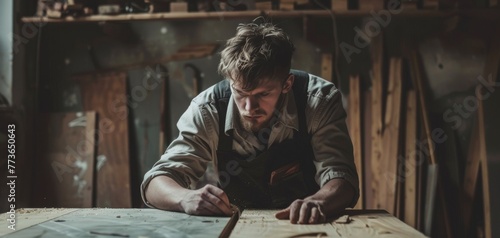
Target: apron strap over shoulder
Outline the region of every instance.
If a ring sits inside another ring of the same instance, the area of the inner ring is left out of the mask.
[[[231,92],[228,80],[223,80],[216,84],[214,90],[215,97],[216,101],[215,105],[219,116],[219,139],[217,151],[228,151],[232,150],[232,140],[233,142],[232,133],[229,135],[225,135],[225,125],[227,109],[229,101],[231,94]]]

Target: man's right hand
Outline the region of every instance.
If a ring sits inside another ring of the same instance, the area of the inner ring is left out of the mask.
[[[165,210],[183,212],[193,215],[232,215],[232,211],[230,206],[229,199],[222,189],[212,185],[207,185],[202,188],[195,190],[191,190],[183,187],[169,177],[165,176],[157,176],[151,180],[145,192],[145,196],[150,204],[154,207]]]
[[[193,215],[225,215],[230,216],[232,212],[229,200],[227,196],[222,189],[212,185],[206,185],[199,189],[195,190],[191,190],[187,191],[180,203],[181,206],[185,213]]]

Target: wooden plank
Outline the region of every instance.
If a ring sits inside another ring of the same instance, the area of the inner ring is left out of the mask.
[[[274,217],[274,214],[279,210],[244,210],[232,232],[231,238],[245,237],[293,237],[302,234],[324,234],[324,236],[332,236],[336,233],[332,226],[328,224],[313,224],[299,225],[301,224],[291,225],[290,220],[279,220]]]
[[[500,221],[500,207],[497,201],[500,197],[500,192],[497,186],[491,185],[492,184],[500,179],[500,152],[498,146],[499,136],[494,133],[500,133],[498,122],[500,119],[500,115],[498,112],[498,103],[500,99],[498,92],[497,94],[492,94],[492,98],[484,102],[484,104],[480,110],[484,116],[484,118],[479,118],[480,122],[480,126],[478,127],[479,135],[480,154],[479,155],[481,162],[482,183],[483,193],[484,232],[486,238],[499,237],[500,235],[500,229],[498,225]],[[488,131],[484,129],[488,127]]]
[[[96,110],[98,117],[98,141],[96,173],[97,185],[96,207],[119,207],[124,208],[132,206],[131,205],[129,145],[128,130],[128,110],[127,106],[130,99],[126,97],[126,73],[112,73],[108,74],[87,75],[76,78],[81,88],[82,103],[85,110]]]
[[[437,184],[438,176],[438,169],[437,164],[429,164],[427,171],[427,177],[426,182],[427,180],[426,188],[425,207],[423,216],[424,220],[424,234],[431,236],[432,231],[432,227],[434,219],[434,214],[435,200]]]
[[[437,10],[439,7],[439,0],[422,0],[423,7],[424,9],[428,9]]]
[[[327,10],[305,10],[283,11],[273,10],[267,11],[252,10],[248,11],[233,11],[223,12],[219,11],[209,12],[179,12],[141,13],[137,13],[113,15],[93,15],[81,17],[67,16],[63,18],[33,17],[22,17],[21,20],[24,23],[45,23],[72,24],[82,22],[109,22],[113,21],[117,22],[146,21],[184,20],[229,19],[255,18],[264,14],[270,17],[277,18],[302,17],[304,16],[323,17],[331,17],[331,12]],[[336,8],[332,9],[337,16],[363,17],[370,16],[369,10],[365,11],[353,10],[347,10],[347,0],[334,0]],[[445,17],[455,15],[459,12],[455,11],[449,11],[445,12],[432,10],[422,10],[418,11],[412,11],[400,13],[403,16],[440,17]],[[477,14],[482,15],[486,14],[494,17],[496,13],[497,9],[482,9],[478,10],[468,10],[463,13],[468,14]]]
[[[195,238],[216,237],[219,235],[229,220],[229,217],[221,217],[193,216],[182,213],[165,211],[156,209],[79,209],[75,211],[72,209],[63,209],[67,214],[57,216],[57,219],[43,220],[28,228],[20,230],[10,234],[7,238],[42,237],[191,237]],[[18,222],[20,223],[26,219],[30,220],[32,218],[27,216],[22,216]],[[33,209],[32,213],[40,212],[44,215],[48,213],[42,213],[44,209]]]
[[[16,220],[17,218],[16,226],[16,230],[14,230],[7,228],[8,224],[6,219],[0,219],[0,236],[2,236],[22,230],[53,219],[78,210],[73,208],[39,208],[35,209],[31,208],[16,209]],[[7,217],[7,213],[2,213],[0,217]]]
[[[360,81],[359,74],[355,76],[350,76],[349,87],[349,104],[348,109],[349,113],[348,117],[349,123],[349,133],[353,144],[354,154],[354,160],[360,183],[360,196],[358,202],[355,206],[355,209],[363,209],[365,203],[363,190],[364,190],[363,176],[364,172],[362,158],[362,143],[361,120],[361,109],[360,86]]]
[[[245,237],[306,237],[425,237],[420,233],[393,216],[384,211],[368,210],[346,210],[341,217],[328,220],[325,224],[308,224],[304,225],[296,224],[292,224],[287,220],[277,220],[274,216],[276,210],[244,210],[231,235],[232,238]]]
[[[409,90],[407,94],[406,119],[405,140],[405,174],[404,179],[405,187],[404,197],[405,201],[404,218],[405,223],[415,228],[417,227],[416,221],[417,215],[417,167],[420,166],[417,162],[417,150],[416,146],[417,140],[417,105],[416,92],[413,90]]]
[[[435,189],[438,189],[439,201],[443,212],[444,228],[447,237],[451,237],[451,229],[446,207],[447,207],[444,194],[444,190],[438,188],[443,187],[437,174],[438,171],[437,166],[437,161],[435,157],[435,149],[430,130],[430,125],[425,95],[426,88],[425,88],[421,74],[421,66],[420,59],[416,51],[412,51],[410,58],[413,84],[416,85],[416,89],[419,101],[419,110],[420,112],[425,140],[427,144],[425,149],[429,152],[429,166],[427,179],[434,179],[437,181],[427,181],[426,199],[426,206],[424,212],[424,226],[425,234],[430,236],[430,232],[432,231],[433,208],[435,199],[434,197],[428,197],[428,195],[434,196],[436,192]],[[436,173],[434,174],[429,174],[430,173]]]
[[[37,186],[33,186],[32,205],[36,207],[76,207],[74,208],[92,207],[93,183],[95,152],[96,112],[78,112],[76,113],[58,113],[42,114],[37,122],[38,137],[36,142],[37,147],[36,151],[39,156],[35,162],[36,169],[34,178],[36,182]]]
[[[219,45],[217,44],[192,44],[184,46],[180,49],[173,55],[164,59],[162,62],[176,61],[191,60],[193,59],[206,57],[211,55],[214,54],[217,49]]]
[[[161,88],[160,111],[160,128],[159,143],[160,155],[164,154],[168,145],[171,141],[171,134],[170,125],[171,127],[170,118],[170,106],[169,93],[168,95],[169,90],[170,76],[167,70],[166,73],[165,78],[161,84]]]
[[[453,227],[454,234],[464,234],[464,227],[462,224],[462,210],[458,209],[461,205],[460,201],[462,186],[463,170],[459,169],[465,159],[463,154],[462,146],[458,144],[457,132],[449,124],[445,124],[440,127],[446,137],[446,141],[441,141],[438,139],[433,139],[438,143],[440,143],[440,147],[441,155],[444,155],[440,165],[440,174],[444,176],[439,177],[441,186],[442,184],[443,186],[439,188],[443,190],[443,199],[447,206],[446,207],[451,209],[446,210],[450,224],[450,228]],[[437,208],[438,214],[446,211],[439,211]],[[438,225],[439,227],[443,227],[442,225]],[[441,218],[442,214],[440,214]]]
[[[404,171],[401,175],[401,172],[397,171],[396,184],[395,205],[395,216],[400,219],[404,219],[404,189],[404,181],[403,177],[404,175]],[[398,169],[403,166],[404,166],[405,160],[403,159],[398,159],[397,169]],[[398,157],[404,156],[403,155],[403,154],[398,155]],[[399,144],[399,148],[400,147],[404,146],[401,144]],[[402,149],[404,148],[400,148],[400,152]]]
[[[170,12],[188,12],[188,3],[186,2],[171,2],[170,5]]]
[[[496,91],[500,85],[498,82],[500,57],[500,44],[498,43],[500,39],[500,28],[497,21],[496,27],[493,28],[495,32],[491,40],[489,50],[483,75],[483,93],[489,92],[490,98],[483,97],[483,100],[478,100],[478,116],[479,148],[479,158],[481,162],[482,183],[483,193],[484,223],[485,238],[500,237],[500,227],[494,225],[500,223],[500,207],[497,202],[500,198],[500,190],[494,186],[490,186],[490,182],[500,180],[500,157],[499,159],[500,151],[498,145],[499,138],[498,133],[500,133],[498,122],[500,119],[500,113],[498,113],[498,103],[500,99],[499,93]]]
[[[95,77],[98,75],[111,74],[115,74],[127,71],[139,69],[143,69],[155,65],[161,65],[173,61],[178,61],[191,60],[206,57],[214,54],[218,47],[218,44],[210,43],[205,44],[192,44],[186,45],[182,47],[175,53],[173,55],[160,57],[146,61],[139,62],[123,65],[111,68],[101,69],[95,71],[82,73],[77,75],[84,77],[91,75]]]
[[[435,150],[431,135],[430,125],[427,106],[426,101],[426,95],[425,91],[426,91],[425,87],[422,81],[423,80],[421,76],[420,58],[418,57],[417,52],[413,51],[411,57],[411,61],[412,79],[416,88],[418,95],[420,109],[424,134],[430,152],[429,161],[430,164],[435,164],[437,163],[434,152]]]
[[[358,0],[359,4],[359,10],[364,11],[372,11],[372,10],[376,11],[384,9],[384,0]]]
[[[419,114],[421,118],[423,134],[424,139],[427,143],[427,148],[422,148],[429,151],[428,159],[429,163],[427,171],[425,199],[425,206],[422,213],[422,226],[424,233],[429,236],[431,235],[433,220],[433,211],[435,199],[435,190],[437,182],[437,171],[438,171],[434,154],[434,144],[431,140],[430,133],[430,127],[428,119],[424,88],[420,74],[420,68],[418,55],[414,50],[410,54],[410,65],[413,84],[415,86],[419,101]]]
[[[375,212],[371,214],[350,215],[351,222],[347,224],[340,224],[335,222],[331,223],[339,235],[331,237],[425,237],[425,236],[413,228],[409,226],[397,218],[384,212]]]
[[[427,162],[426,164],[427,159],[423,153],[421,153],[421,147],[417,156],[419,162],[419,166],[417,166],[417,174],[418,172],[417,181],[417,204],[416,202],[417,208],[416,229],[423,231],[424,227],[423,226],[423,220],[424,213],[423,215],[424,203],[424,192],[425,188],[424,186],[425,182],[424,177],[425,168],[427,167]],[[417,137],[419,141],[423,141],[423,135],[421,125],[422,125],[421,121],[420,110],[418,110],[419,106],[417,102],[417,130]]]
[[[263,2],[255,2],[255,4],[256,10],[265,11],[273,10],[272,9],[272,2],[270,1],[265,1]]]
[[[469,234],[470,224],[472,217],[472,211],[474,206],[475,192],[476,194],[477,179],[479,174],[480,162],[479,156],[480,154],[480,150],[478,128],[478,119],[483,117],[478,116],[472,132],[465,164],[465,172],[463,188],[463,193],[461,199],[462,216],[463,220],[465,234]],[[480,110],[478,110],[478,113],[482,113],[482,105]]]
[[[372,98],[371,103],[372,116],[371,139],[372,143],[371,150],[371,161],[370,165],[373,177],[368,192],[370,192],[373,199],[373,203],[371,208],[379,209],[384,207],[384,203],[385,199],[378,188],[382,182],[380,171],[383,171],[382,164],[382,141],[383,123],[382,114],[383,80],[382,76],[383,68],[383,40],[382,33],[372,38],[371,45],[372,71],[372,85],[371,94]]]
[[[140,189],[140,184],[145,173],[151,169],[154,164],[163,153],[162,148],[159,143],[157,144],[163,125],[161,119],[162,110],[161,109],[163,84],[168,74],[165,67],[158,65],[153,67],[149,67],[139,70],[132,70],[127,73],[128,95],[131,95],[129,106],[130,118],[133,118],[134,123],[129,127],[130,131],[129,135],[131,174],[131,180],[132,182],[131,191],[136,191]],[[132,193],[132,200],[133,206],[138,206],[142,204],[140,194],[136,193]]]
[[[294,2],[280,1],[279,4],[279,10],[287,11],[291,11],[294,10],[295,6],[295,3]]]
[[[405,10],[416,10],[418,9],[417,2],[416,0],[405,0],[401,1],[401,8]]]
[[[398,180],[397,168],[398,166],[400,123],[402,99],[402,59],[400,58],[394,57],[390,59],[390,72],[388,85],[386,106],[384,120],[383,143],[383,158],[382,162],[384,170],[379,171],[383,174],[382,179],[383,182],[380,185],[380,190],[386,199],[385,208],[391,214],[396,215],[396,188]]]
[[[332,82],[333,69],[332,54],[330,53],[324,53],[323,55],[322,53],[321,68],[321,77],[331,82]]]
[[[371,91],[367,90],[363,90],[363,98],[364,100],[362,104],[363,109],[362,112],[362,121],[363,129],[362,127],[363,153],[362,152],[363,159],[363,163],[364,167],[363,172],[363,179],[364,188],[363,192],[364,196],[364,202],[365,208],[372,207],[373,203],[373,195],[370,191],[370,187],[373,176],[372,171],[370,167],[372,158],[371,153],[371,148],[372,144],[371,135],[372,119],[371,121],[372,109],[372,104],[371,102],[372,98]]]
[[[331,9],[334,11],[344,11],[348,10],[348,0],[331,0]]]

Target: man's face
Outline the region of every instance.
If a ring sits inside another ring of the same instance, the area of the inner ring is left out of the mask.
[[[259,85],[255,89],[248,91],[243,90],[240,85],[239,85],[232,80],[230,80],[231,90],[241,118],[240,122],[244,129],[250,132],[257,132],[261,129],[267,126],[272,117],[278,103],[281,95],[286,93],[290,90],[294,80],[293,75],[289,75],[286,80],[273,80],[263,79]]]

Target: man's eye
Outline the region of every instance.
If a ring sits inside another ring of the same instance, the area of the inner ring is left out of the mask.
[[[268,92],[263,93],[259,94],[264,97],[270,95],[270,93]]]

